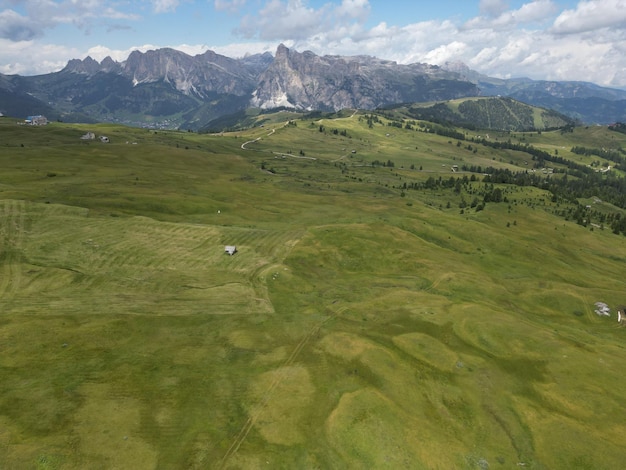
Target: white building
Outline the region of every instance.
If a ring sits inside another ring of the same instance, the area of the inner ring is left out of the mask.
[[[31,125],[47,125],[48,121],[46,117],[42,115],[34,115],[32,116],[28,116],[25,121],[26,124]]]

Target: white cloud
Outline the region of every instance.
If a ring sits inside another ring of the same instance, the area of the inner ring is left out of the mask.
[[[608,27],[617,28],[622,30],[626,29],[626,0],[591,0],[580,2],[575,10],[565,10],[554,20],[553,31],[559,34],[572,34],[586,32]]]
[[[0,65],[0,73],[7,74],[42,74],[61,69],[66,65],[68,58],[79,57],[81,53],[80,49],[48,44],[40,44],[34,41],[16,41],[0,39]]]
[[[508,42],[504,43],[499,52],[498,60],[507,63],[521,63],[531,52],[531,46],[532,38],[525,34],[518,37],[511,38]]]
[[[70,24],[87,31],[94,21],[100,21],[104,18],[118,20],[136,20],[140,17],[133,13],[128,13],[116,8],[114,3],[104,0],[86,0],[82,1],[72,0],[53,1],[49,0],[14,0],[9,2],[20,7],[26,14],[22,15],[11,9],[0,11],[0,37],[20,41],[42,36],[47,29],[51,29],[62,24]]]
[[[448,44],[442,45],[426,53],[423,58],[426,63],[437,64],[442,64],[448,61],[452,61],[464,56],[468,49],[467,44],[458,41],[454,41]]]
[[[292,40],[296,41],[311,38],[317,35],[328,36],[331,40],[341,35],[359,34],[360,30],[359,26],[365,22],[370,12],[370,6],[368,0],[342,0],[341,4],[326,3],[317,9],[310,7],[306,0],[269,0],[261,10],[254,15],[248,15],[243,19],[237,32],[248,38],[258,38],[262,40]]]
[[[467,63],[470,67],[483,69],[484,70],[488,70],[492,68],[492,66],[498,57],[498,47],[494,46],[486,47],[479,50]]]
[[[175,11],[179,4],[179,0],[152,0],[153,8],[156,13],[162,13],[171,12]]]
[[[508,0],[480,0],[480,15],[464,23],[453,20],[430,20],[399,27],[382,21],[371,27],[365,26],[372,9],[368,0],[323,0],[317,3],[305,0],[198,0],[230,13],[263,5],[259,10],[246,16],[239,26],[240,34],[254,41],[217,45],[172,43],[173,39],[163,36],[171,44],[145,45],[116,49],[88,44],[69,47],[46,45],[41,42],[41,32],[60,23],[72,24],[85,29],[102,18],[114,20],[104,26],[111,30],[132,28],[128,21],[140,18],[121,9],[129,2],[106,0],[0,0],[0,7],[13,4],[14,10],[0,10],[0,65],[0,73],[38,74],[61,69],[69,59],[90,56],[100,61],[108,55],[118,62],[124,60],[132,50],[144,51],[161,47],[173,47],[194,56],[209,49],[230,57],[241,57],[249,53],[274,52],[279,42],[299,51],[310,50],[317,54],[369,55],[404,63],[425,62],[440,65],[447,61],[462,61],[481,73],[499,77],[526,76],[537,79],[586,80],[605,85],[626,87],[626,0],[580,1],[576,8],[558,12],[556,8],[557,0],[530,0],[510,10]],[[172,8],[193,0],[141,0],[145,10]]]
[[[500,15],[508,9],[508,3],[504,0],[480,0],[479,8],[482,13],[488,16],[495,17]]]
[[[367,30],[360,21],[329,22],[327,14],[335,11],[327,4],[316,10],[309,9],[304,2],[283,2],[275,0],[257,18],[256,29],[248,30],[252,35],[257,34],[260,38],[275,41],[291,37],[295,48],[301,51],[309,49],[318,54],[342,54],[347,55],[366,54],[396,61],[400,63],[425,62],[440,65],[447,61],[461,61],[483,73],[501,77],[526,76],[537,79],[572,80],[587,80],[606,85],[626,86],[626,76],[623,72],[626,59],[623,50],[619,50],[617,45],[626,43],[617,32],[589,35],[586,39],[576,35],[577,41],[566,40],[563,36],[550,34],[547,29],[556,16],[555,3],[550,0],[537,0],[528,2],[513,10],[502,10],[507,5],[501,1],[485,1],[481,3],[482,12],[492,16],[481,16],[460,25],[451,21],[426,21],[399,27],[382,22]],[[298,31],[291,34],[290,27],[279,20],[272,22],[268,19],[282,12],[292,25],[297,26]],[[273,27],[285,34],[268,34],[263,32]],[[311,23],[299,23],[300,15],[307,15]],[[365,12],[370,5],[366,2],[361,2]],[[584,68],[580,64],[594,64]]]
[[[241,10],[246,4],[246,0],[214,0],[214,6],[217,11],[226,11],[231,13],[235,13]]]
[[[519,9],[511,14],[519,23],[543,22],[557,11],[556,6],[552,0],[537,0],[532,2],[525,4]]]
[[[252,54],[260,54],[268,52],[273,54],[276,50],[278,43],[272,42],[257,42],[253,43],[232,43],[225,46],[219,46],[209,47],[207,48],[219,54],[234,58],[240,58]],[[285,45],[290,48],[294,46],[293,41],[284,41]]]
[[[341,18],[345,18],[357,20],[361,22],[365,21],[369,15],[370,11],[369,0],[342,0],[342,4],[335,8],[333,14]]]
[[[289,0],[285,2],[278,0],[270,0],[256,15],[244,17],[239,28],[239,32],[248,38],[258,37],[263,40],[292,39],[303,39],[314,35],[323,28],[323,10],[317,10],[308,7],[306,3],[301,0]]]
[[[149,44],[145,44],[140,46],[134,46],[130,48],[122,50],[111,49],[105,46],[99,45],[89,48],[80,58],[84,58],[88,56],[100,62],[109,55],[114,61],[123,62],[130,54],[132,52],[136,50],[143,52],[158,49],[160,46]]]
[[[22,41],[32,39],[40,35],[40,32],[36,26],[27,18],[12,10],[5,10],[0,12],[0,38],[8,39],[14,41]]]
[[[467,30],[478,29],[510,30],[528,23],[540,23],[545,21],[553,15],[556,10],[556,7],[552,0],[536,0],[523,4],[518,10],[500,11],[499,15],[480,16],[469,20],[462,28]]]

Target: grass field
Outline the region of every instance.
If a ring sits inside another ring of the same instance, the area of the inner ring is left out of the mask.
[[[485,469],[618,469],[626,462],[625,331],[616,321],[616,309],[626,303],[626,238],[598,228],[592,230],[553,214],[567,204],[552,202],[549,194],[535,188],[501,186],[509,201],[460,212],[458,204],[485,189],[480,180],[464,186],[460,194],[450,189],[404,190],[403,184],[455,176],[450,167],[464,163],[522,170],[527,156],[480,146],[475,154],[445,137],[378,124],[369,129],[364,115],[345,113],[340,117],[273,123],[243,131],[214,135],[153,131],[106,125],[85,126],[54,123],[42,128],[19,126],[5,117],[0,125],[0,469],[334,468]],[[549,133],[514,136],[568,157],[571,146],[626,145],[626,135],[582,127],[571,134]],[[110,137],[110,144],[79,139],[90,130]],[[611,306],[611,318],[595,315],[595,301]],[[237,245],[235,256],[224,255],[224,245]],[[372,166],[373,161],[393,161],[393,166]]]

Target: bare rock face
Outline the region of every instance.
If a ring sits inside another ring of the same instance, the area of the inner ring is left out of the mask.
[[[87,75],[91,75],[101,70],[101,65],[95,60],[88,55],[84,60],[77,59],[73,59],[69,61],[64,70],[74,73]]]
[[[213,92],[240,95],[248,93],[253,84],[254,77],[239,61],[222,56],[210,51],[200,55],[190,56],[182,52],[171,49],[161,49],[144,53],[133,51],[124,64],[122,74],[132,79],[134,85],[162,81],[169,83],[177,90],[189,95],[204,97]]]
[[[100,73],[114,74],[129,80],[132,87],[165,84],[177,92],[202,101],[211,100],[218,96],[250,97],[248,105],[268,109],[282,107],[298,109],[331,111],[347,108],[371,109],[392,103],[454,98],[479,94],[476,85],[461,79],[457,73],[422,64],[403,65],[366,56],[345,57],[339,56],[319,56],[309,51],[301,52],[293,51],[281,44],[273,57],[268,53],[233,59],[210,51],[194,56],[172,49],[166,48],[144,52],[135,51],[121,64],[108,57],[100,63],[89,57],[83,60],[71,60],[62,72],[92,77]]]
[[[63,71],[87,75],[94,75],[99,72],[116,73],[131,80],[134,86],[160,82],[168,83],[176,90],[190,96],[203,97],[216,94],[231,94],[241,96],[248,95],[254,87],[256,78],[261,71],[260,66],[264,70],[272,59],[267,55],[250,57],[239,60],[226,57],[210,51],[194,56],[172,49],[164,48],[145,52],[133,51],[124,62],[118,63],[107,57],[100,63],[89,57],[83,60],[74,59],[70,61]]]
[[[257,87],[252,94],[251,105],[262,108],[272,108],[283,106],[299,109],[336,110],[347,108],[371,109],[387,104],[409,101],[424,101],[477,95],[478,91],[475,85],[459,79],[458,74],[423,64],[400,65],[396,63],[365,56],[344,57],[336,56],[318,56],[309,51],[299,53],[281,45],[277,49],[274,61],[259,78]]]
[[[120,71],[121,69],[120,65],[116,62],[109,56],[107,56],[100,64],[100,70],[107,73],[115,73]]]

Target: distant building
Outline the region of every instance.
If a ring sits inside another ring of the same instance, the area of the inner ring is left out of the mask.
[[[31,125],[47,125],[48,121],[46,117],[42,115],[34,115],[32,116],[28,116],[25,121],[26,124]]]
[[[94,140],[95,138],[95,133],[91,132],[88,132],[80,137],[82,138],[80,139],[85,140]]]
[[[225,245],[225,253],[229,254],[230,256],[234,255],[237,251],[236,246],[227,245],[226,247]]]

